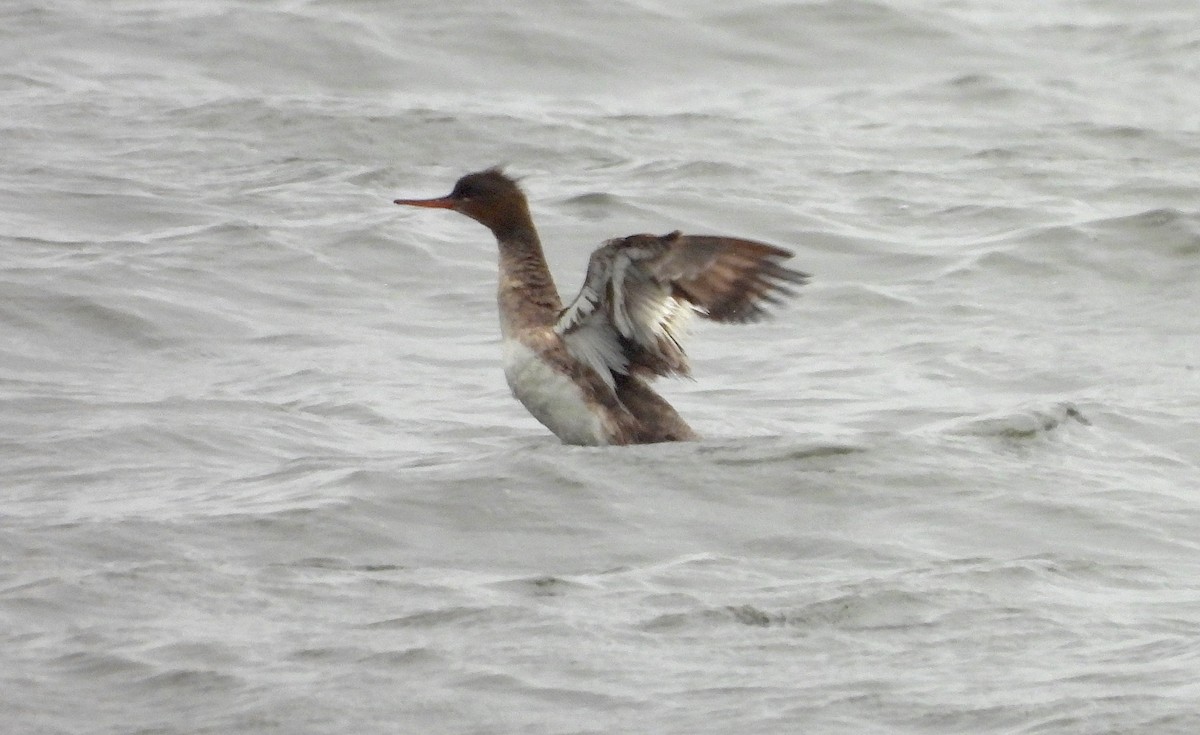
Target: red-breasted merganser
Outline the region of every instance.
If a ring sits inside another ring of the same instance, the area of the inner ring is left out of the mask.
[[[745,323],[764,317],[764,307],[794,293],[789,286],[805,284],[809,275],[779,265],[793,254],[768,244],[728,237],[684,235],[677,231],[661,236],[642,234],[608,240],[591,255],[585,281],[578,295],[564,308],[548,267],[525,197],[519,185],[497,167],[461,177],[449,195],[432,199],[396,199],[395,204],[455,210],[490,228],[499,245],[499,306],[506,379],[516,398],[564,443],[582,445],[622,445],[698,439],[698,435],[646,381],[656,376],[689,375],[689,363],[681,345],[686,324],[692,312],[716,322]]]

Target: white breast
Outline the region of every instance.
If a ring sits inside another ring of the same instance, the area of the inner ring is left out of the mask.
[[[514,395],[536,419],[548,428],[564,443],[583,445],[605,445],[609,443],[604,421],[600,413],[588,404],[580,387],[568,377],[540,359],[536,353],[515,339],[505,338],[504,343],[504,367],[507,381]]]

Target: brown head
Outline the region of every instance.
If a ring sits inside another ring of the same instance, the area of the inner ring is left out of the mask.
[[[532,231],[533,227],[525,196],[516,182],[496,166],[485,170],[465,175],[458,180],[450,194],[443,197],[430,199],[395,199],[394,204],[433,208],[449,209],[465,215],[488,227],[500,240],[524,228]]]

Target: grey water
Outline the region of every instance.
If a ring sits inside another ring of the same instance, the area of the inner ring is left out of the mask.
[[[0,11],[0,716],[7,733],[1192,733],[1200,729],[1200,31],[1192,0],[829,0],[493,2],[9,0]],[[754,238],[789,248],[813,282],[769,322],[742,327],[700,325],[689,344],[697,379],[659,385],[705,439],[691,444],[605,449],[564,447],[509,397],[499,365],[494,245],[487,230],[455,214],[394,208],[392,198],[445,194],[459,174],[500,163],[522,178],[561,290],[578,288],[589,252],[608,236],[676,230]]]

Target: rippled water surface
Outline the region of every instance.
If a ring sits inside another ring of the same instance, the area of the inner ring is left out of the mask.
[[[1193,733],[1200,727],[1200,34],[1191,0],[1045,2],[996,0],[496,3],[327,1],[105,2],[12,0],[0,13],[0,657],[0,716],[10,733]],[[741,328],[702,325],[691,346],[697,380],[661,387],[706,439],[694,444],[608,449],[564,448],[509,397],[499,365],[494,243],[479,225],[447,213],[394,208],[393,197],[443,195],[460,174],[499,162],[522,178],[562,291],[578,288],[589,251],[608,236],[675,229],[752,237],[788,247],[814,282],[772,321]]]

